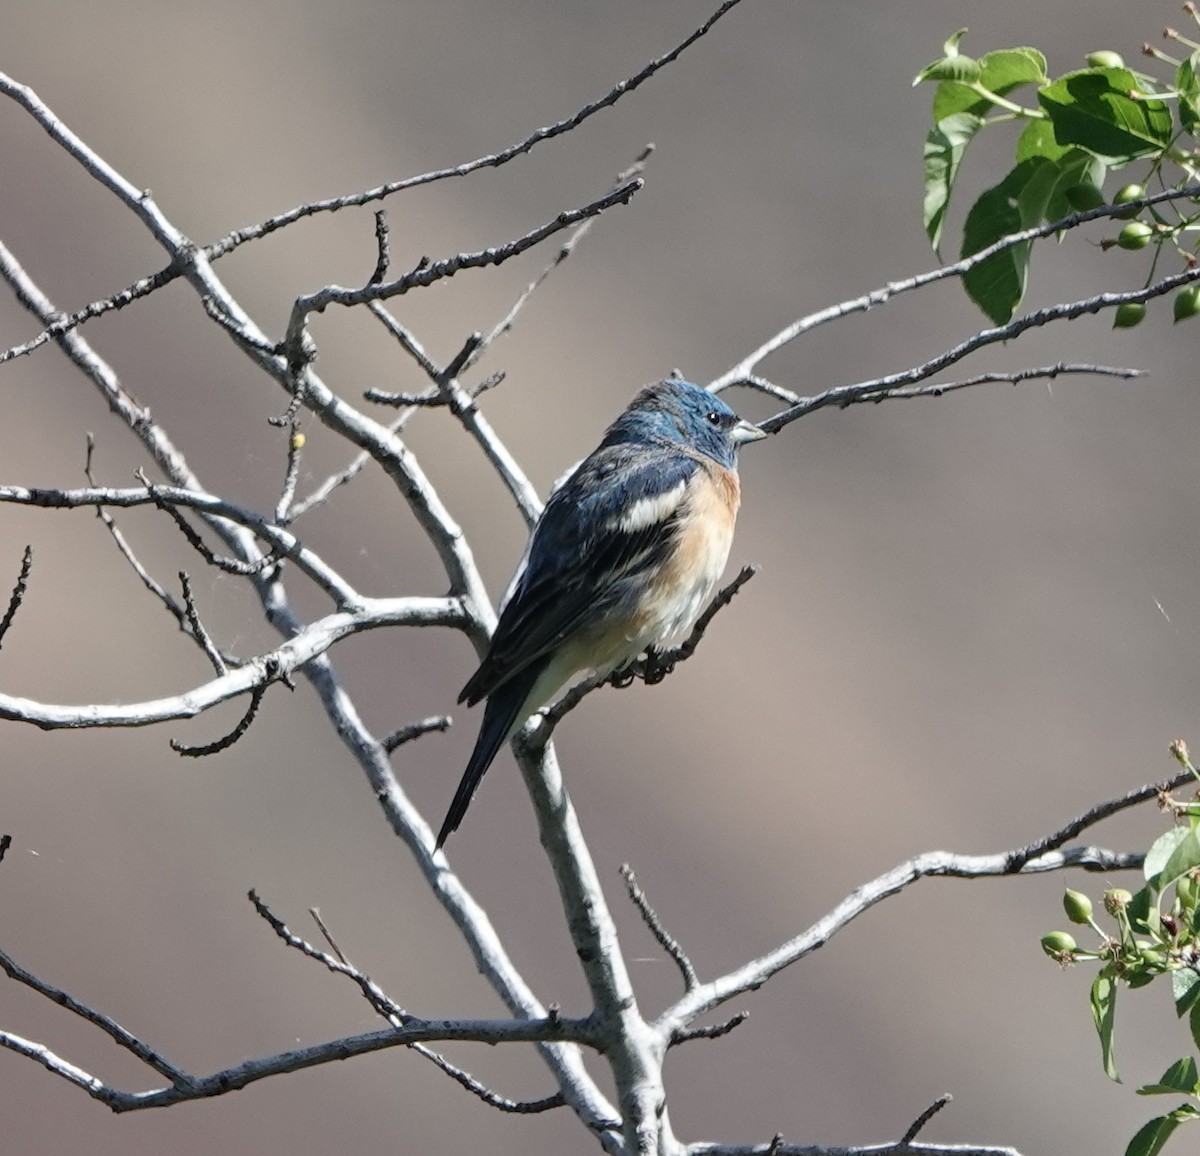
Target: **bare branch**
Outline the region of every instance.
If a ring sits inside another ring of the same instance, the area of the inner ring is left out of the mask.
[[[333,728],[364,773],[392,829],[410,848],[432,891],[462,935],[482,973],[514,1015],[534,1020],[546,1012],[515,966],[485,912],[432,848],[434,835],[397,782],[384,751],[368,730],[319,647],[303,668]],[[309,368],[304,389],[323,423],[380,465],[400,493],[447,571],[453,596],[442,603],[446,624],[457,624],[481,648],[494,619],[467,541],[409,450],[392,429],[365,418],[326,387]],[[216,276],[204,254],[188,249],[186,239],[158,214],[157,207],[72,134],[66,134],[66,146],[90,172],[98,167],[106,184],[143,219],[149,213],[149,228],[183,265],[189,283],[228,323],[226,330],[249,356],[284,387],[295,388],[285,362]],[[176,486],[198,492],[205,490],[182,456],[148,414],[122,388],[111,368],[74,332],[58,339],[68,356],[90,378]],[[577,1046],[546,1041],[538,1047],[557,1079],[569,1106],[592,1133],[604,1135],[612,1129],[616,1112],[584,1066]],[[294,613],[279,581],[252,578],[269,623],[290,641],[327,629],[328,621],[307,625]],[[21,283],[23,292],[47,325],[58,312],[0,244],[0,273]],[[247,561],[259,554],[250,531],[217,516],[211,525]],[[406,600],[377,601],[376,608],[415,606]],[[78,717],[65,717],[52,725],[79,725]],[[48,130],[58,140],[59,123],[55,117]],[[6,707],[31,704],[9,698]]]
[[[857,1146],[792,1144],[784,1142],[779,1134],[769,1144],[751,1145],[739,1145],[703,1142],[688,1145],[685,1150],[689,1156],[1023,1156],[1018,1150],[1012,1147],[971,1144],[939,1144],[898,1141],[880,1144]]]
[[[364,997],[378,1013],[396,1027],[415,1019],[394,1001],[368,976],[352,966],[338,953],[336,957],[322,951],[291,931],[284,922],[275,916],[259,896],[256,890],[251,889],[247,896],[257,912],[284,943],[326,967],[329,971],[349,978],[358,985]]]
[[[118,310],[131,303],[156,291],[177,278],[181,271],[172,264],[162,270],[140,279],[127,288],[111,296],[94,302],[68,315],[60,314],[33,338],[0,352],[0,364],[31,353],[42,345],[60,338],[87,321],[111,311]],[[34,304],[22,295],[21,290],[17,287],[16,292],[19,301],[28,308]]]
[[[772,975],[826,943],[836,932],[875,904],[895,895],[921,878],[935,876],[966,878],[1039,873],[1074,867],[1097,872],[1140,868],[1144,858],[1141,854],[1119,853],[1096,847],[1077,847],[1062,851],[1063,845],[1100,821],[1194,780],[1191,770],[1156,784],[1147,785],[1092,807],[1051,834],[1018,850],[989,855],[961,855],[936,851],[919,855],[856,889],[823,918],[786,944],[737,970],[689,992],[659,1017],[654,1027],[670,1039],[694,1019],[736,995],[757,988]]]
[[[558,1018],[526,1021],[427,1021],[413,1020],[401,1026],[335,1039],[323,1043],[252,1059],[202,1077],[181,1073],[172,1085],[139,1092],[126,1092],[105,1083],[42,1046],[14,1034],[0,1031],[0,1046],[41,1062],[47,1069],[83,1089],[117,1113],[164,1107],[182,1102],[217,1097],[243,1089],[260,1080],[382,1050],[438,1040],[453,1040],[491,1044],[557,1041],[588,1042],[592,1032],[587,1022]],[[140,1040],[134,1041],[139,1048],[146,1048]]]
[[[453,276],[462,269],[481,268],[498,265],[528,250],[561,230],[604,211],[618,204],[626,204],[644,184],[639,178],[578,209],[566,210],[550,221],[505,244],[430,262],[424,259],[410,272],[391,282],[366,285],[358,289],[330,286],[298,298],[293,306],[284,343],[288,364],[294,371],[312,361],[312,350],[306,346],[308,317],[313,313],[321,313],[331,305],[350,307],[389,299]]]
[[[320,657],[336,642],[352,633],[388,626],[463,626],[464,620],[461,603],[455,598],[405,598],[364,600],[354,612],[337,612],[304,626],[296,622],[296,632],[272,652],[249,659],[233,671],[174,696],[141,702],[113,704],[55,705],[0,693],[0,718],[29,723],[44,729],[145,726],[160,722],[192,718],[217,704],[288,677]]]
[[[415,404],[444,404],[477,442],[518,506],[528,526],[532,526],[541,512],[542,504],[535,489],[520,465],[475,403],[476,394],[467,393],[457,381],[458,374],[469,361],[482,339],[474,333],[460,350],[457,358],[444,368],[439,368],[412,334],[395,319],[382,303],[373,303],[369,308],[389,332],[414,359],[432,380],[434,387],[429,393],[410,400]],[[372,390],[372,400],[392,400]]]
[[[292,534],[256,513],[207,493],[170,486],[148,485],[134,488],[95,487],[71,490],[32,489],[14,486],[0,486],[0,502],[56,509],[70,509],[91,506],[133,507],[152,504],[175,516],[180,508],[195,510],[212,518],[234,523],[252,532],[270,546],[273,552],[290,560],[338,605],[348,607],[360,606],[363,598],[317,555],[301,545]],[[197,540],[195,531],[184,522],[181,526],[191,543],[209,560],[217,564],[211,550]],[[247,575],[261,573],[261,556],[248,563],[235,563],[235,572]]]
[[[867,382],[833,388],[807,398],[761,423],[761,428],[773,433],[810,412],[828,406],[843,406],[862,399],[879,400],[898,387],[908,386],[931,377],[980,349],[993,344],[1010,341],[1030,329],[1044,326],[1060,320],[1069,320],[1127,303],[1142,303],[1200,281],[1200,265],[1161,279],[1143,289],[1099,294],[1073,302],[1052,305],[1014,319],[1006,325],[985,329],[918,366]]]
[[[12,979],[97,1027],[118,1045],[176,1085],[186,1084],[188,1078],[184,1072],[106,1015],[88,1006],[62,990],[41,979],[16,963],[8,953],[0,949],[0,968]]]
[[[533,133],[523,140],[500,151],[454,167],[436,170],[382,185],[375,189],[342,197],[302,205],[262,223],[237,231],[207,248],[206,255],[211,260],[215,260],[248,241],[259,239],[302,218],[325,212],[335,212],[347,207],[364,205],[408,189],[454,177],[464,176],[481,169],[498,167],[528,152],[537,144],[572,131],[596,113],[614,104],[672,62],[704,35],[741,0],[724,0],[713,15],[674,48],[651,61],[638,72],[617,84],[602,97],[585,105],[571,115]]]
[[[578,224],[561,246],[556,256],[526,287],[503,318],[483,337],[465,365],[474,365],[494,343],[512,329],[521,310],[552,273],[574,254],[575,249],[594,224],[595,217]],[[644,172],[648,161],[655,149],[655,144],[648,143],[631,166],[618,175],[613,187],[618,188]]]
[[[1048,851],[1015,867],[1010,865],[1021,852],[1004,852],[992,855],[963,855],[937,851],[920,854],[859,887],[804,932],[769,953],[687,994],[661,1015],[653,1026],[668,1039],[698,1016],[739,995],[758,988],[773,975],[827,943],[833,935],[877,903],[899,893],[923,877],[973,878],[1053,871],[1072,867],[1101,872],[1139,868],[1144,856],[1094,847],[1078,847],[1063,851]]]
[[[849,399],[845,405],[860,403],[875,403],[895,398],[904,399],[935,397],[984,384],[997,383],[1019,384],[1033,380],[1052,380],[1062,375],[1108,376],[1128,380],[1144,376],[1145,371],[1131,368],[1061,362],[1054,365],[1008,372],[998,371],[985,372],[958,381],[937,383],[921,387],[892,389]]]
[[[896,296],[948,278],[958,277],[993,256],[1010,248],[1070,230],[1090,221],[1105,218],[1127,210],[1129,206],[1105,205],[1092,210],[1074,213],[1060,220],[1010,234],[970,256],[916,276],[892,282],[865,295],[847,300],[800,318],[781,330],[723,374],[709,383],[709,388],[717,392],[754,377],[757,366],[771,354],[817,326],[881,305]],[[1200,184],[1178,189],[1169,189],[1149,195],[1136,202],[1136,208],[1200,196]],[[1092,312],[1104,307],[1099,303]]]
[[[1155,784],[1144,785],[1116,798],[1097,804],[1053,833],[1009,854],[1005,873],[1013,873],[1023,870],[1099,823],[1123,811],[1160,796],[1193,781],[1190,770]]]

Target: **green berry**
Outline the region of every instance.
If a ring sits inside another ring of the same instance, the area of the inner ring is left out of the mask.
[[[1113,204],[1122,205],[1142,199],[1146,194],[1145,186],[1138,184],[1129,184],[1119,189],[1113,198]],[[1136,208],[1131,208],[1112,215],[1118,219],[1128,220],[1134,218],[1140,210]]]
[[[1041,945],[1046,954],[1052,958],[1061,960],[1077,950],[1077,944],[1073,936],[1066,932],[1055,931],[1041,937]]]
[[[1090,922],[1093,912],[1093,903],[1086,894],[1067,888],[1063,897],[1063,904],[1067,917],[1072,923],[1086,925]]]
[[[1088,66],[1094,68],[1125,68],[1125,62],[1120,54],[1111,50],[1099,50],[1087,54],[1085,59]]]
[[[1118,234],[1116,244],[1120,247],[1127,250],[1136,250],[1144,248],[1150,241],[1154,231],[1150,225],[1141,221],[1132,221],[1123,227]]]
[[[1173,301],[1173,313],[1174,321],[1178,322],[1196,316],[1200,311],[1200,285],[1191,285],[1179,291]]]
[[[1146,313],[1146,306],[1142,303],[1127,302],[1118,306],[1114,313],[1113,329],[1132,328],[1140,324]]]

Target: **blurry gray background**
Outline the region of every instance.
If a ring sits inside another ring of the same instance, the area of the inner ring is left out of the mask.
[[[975,360],[974,371],[1083,359],[1144,367],[1141,382],[1061,380],[811,416],[743,457],[744,509],[730,564],[760,562],[763,573],[716,623],[699,657],[659,688],[595,694],[560,731],[559,751],[649,1012],[674,995],[678,978],[620,897],[618,866],[627,860],[705,977],[794,935],[862,881],[921,850],[996,851],[1032,841],[1093,802],[1171,773],[1167,742],[1199,734],[1194,436],[1200,411],[1193,326],[1172,327],[1163,301],[1136,332],[1114,334],[1103,316],[1040,333]],[[500,242],[601,193],[649,140],[659,145],[641,194],[604,217],[483,368],[508,370],[486,411],[544,492],[641,385],[673,368],[710,380],[793,317],[935,265],[920,226],[921,150],[932,92],[908,84],[954,29],[969,24],[968,53],[1035,42],[1061,73],[1101,46],[1136,56],[1177,6],[1074,0],[1043,4],[748,1],[666,72],[580,130],[505,168],[410,193],[389,203],[395,266]],[[252,885],[299,930],[318,905],[350,957],[417,1014],[494,1015],[499,1009],[302,684],[273,691],[246,739],[218,759],[180,761],[166,740],[210,741],[240,717],[239,703],[190,724],[116,734],[4,728],[0,826],[15,842],[0,870],[0,941],[22,963],[115,1017],[193,1072],[375,1026],[361,998],[276,941],[243,898]],[[290,207],[492,152],[596,98],[698,25],[714,1],[152,4],[9,0],[0,62],[201,243]],[[895,1137],[940,1092],[956,1096],[924,1138],[1015,1144],[1025,1153],[1117,1152],[1159,1105],[1131,1093],[1187,1050],[1164,989],[1127,996],[1117,1031],[1126,1088],[1104,1079],[1087,1006],[1088,969],[1059,974],[1036,943],[1061,917],[1061,877],[997,882],[927,882],[888,903],[745,1002],[751,1020],[726,1040],[680,1048],[667,1067],[673,1123],[684,1139],[866,1143]],[[499,1118],[412,1054],[396,1051],[269,1082],[224,1099],[119,1118],[24,1059],[0,1054],[0,1123],[7,1153],[426,1153],[595,1151],[572,1117]],[[31,592],[0,657],[3,690],[58,702],[135,700],[179,691],[207,677],[206,665],[130,573],[91,513],[28,513],[0,508],[0,584],[7,589],[26,541],[37,549]],[[284,470],[283,437],[265,423],[286,404],[178,285],[85,331],[176,439],[210,489],[269,510]],[[78,308],[164,263],[145,231],[11,102],[0,107],[0,234],[62,308]],[[579,1013],[585,997],[522,787],[504,754],[449,850],[541,997]],[[125,485],[143,458],[61,353],[49,348],[3,368],[0,481],[32,485],[82,485],[85,431],[96,431],[98,478]],[[773,378],[805,393],[909,367],[982,327],[982,319],[949,283],[813,333],[763,366]],[[302,536],[370,594],[441,593],[445,579],[401,500],[372,472],[300,524]],[[280,334],[291,298],[331,281],[361,284],[375,263],[370,208],[323,217],[241,250],[218,270],[268,332]],[[377,732],[452,707],[474,657],[456,633],[391,631],[349,641],[334,658]],[[415,421],[410,442],[472,539],[492,592],[501,591],[524,542],[523,525],[473,445],[443,415]],[[274,642],[238,581],[208,573],[164,517],[143,511],[120,518],[142,559],[165,582],[190,569],[208,622],[223,644],[250,654]],[[397,313],[443,361],[471,330],[489,328],[552,249],[494,271],[469,273],[398,303]],[[2,982],[0,1023],[129,1088],[157,1082],[97,1033],[12,982]],[[340,392],[421,387],[416,370],[363,315],[318,318],[321,374]],[[1102,228],[1035,255],[1032,305],[1142,284],[1147,257],[1098,250]],[[394,760],[405,788],[437,820],[460,774],[478,719],[456,710],[454,730],[407,748]],[[551,1081],[528,1051],[454,1048],[449,1054],[514,1098],[545,1096]],[[346,460],[346,451],[311,421],[302,491]],[[1102,841],[1136,849],[1162,828],[1150,810],[1100,830]],[[967,159],[972,190],[1003,175],[1009,138]],[[0,345],[31,337],[37,324],[2,297]],[[770,412],[760,397],[730,397],[752,417]]]

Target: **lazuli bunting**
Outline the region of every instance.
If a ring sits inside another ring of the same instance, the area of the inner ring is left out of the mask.
[[[601,443],[552,494],[532,532],[523,567],[516,576],[485,657],[458,699],[470,705],[488,699],[476,745],[436,841],[438,849],[459,825],[480,780],[505,741],[572,676],[586,669],[605,675],[626,666],[647,649],[687,629],[703,609],[726,563],[741,497],[736,462],[739,445],[767,437],[762,429],[742,419],[715,394],[675,377],[643,389],[606,432]]]

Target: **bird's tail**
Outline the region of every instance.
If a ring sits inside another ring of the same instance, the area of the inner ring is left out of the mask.
[[[527,716],[526,701],[545,664],[533,666],[495,690],[487,700],[482,724],[474,749],[437,837],[435,849],[440,849],[451,832],[458,828],[480,781],[507,738]]]

